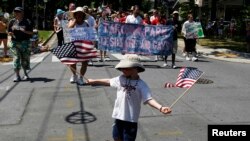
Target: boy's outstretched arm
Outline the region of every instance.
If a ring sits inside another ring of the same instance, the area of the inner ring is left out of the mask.
[[[92,85],[101,85],[110,86],[110,79],[88,79],[87,84]]]
[[[168,114],[172,112],[172,111],[169,107],[163,106],[156,101],[157,100],[151,99],[146,102],[146,103],[152,107],[159,110],[160,112],[164,114]]]

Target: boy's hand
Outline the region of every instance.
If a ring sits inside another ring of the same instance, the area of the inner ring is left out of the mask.
[[[168,114],[172,112],[172,110],[168,107],[162,107],[160,108],[160,112],[162,112],[164,114]]]

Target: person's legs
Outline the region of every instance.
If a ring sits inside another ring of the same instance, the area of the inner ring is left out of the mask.
[[[71,64],[73,65],[69,65],[70,69],[72,73],[72,75],[70,79],[70,83],[76,83],[77,79],[76,71],[77,69],[76,64]]]
[[[174,68],[176,68],[175,63],[176,55],[178,46],[178,42],[179,41],[175,40],[174,41],[172,53],[172,68],[176,69]]]
[[[1,40],[3,41],[4,51],[4,57],[8,57],[7,50],[7,39],[6,39]]]
[[[175,63],[176,54],[173,53],[172,56],[172,68],[175,69],[176,68]]]
[[[247,42],[247,52],[250,53],[250,42]]]
[[[113,125],[113,129],[112,134],[114,141],[122,141],[123,137],[123,131],[122,124],[120,120],[115,120]]]
[[[168,56],[166,54],[163,59],[164,63],[162,66],[163,67],[167,67],[168,65],[167,64],[167,60]]]
[[[123,134],[124,138],[123,136],[123,141],[134,141],[136,140],[137,130],[137,123],[127,122],[125,121]]]
[[[64,43],[63,32],[62,30],[57,33],[58,42],[58,46],[60,46]]]
[[[20,52],[21,64],[22,67],[24,72],[24,80],[30,79],[29,78],[27,71],[28,70],[30,70],[30,55],[29,42],[27,41],[23,41],[21,44]]]
[[[85,61],[81,63],[83,64],[82,65],[80,71],[81,76],[80,77],[78,81],[79,86],[80,85],[84,85],[85,83],[85,81],[83,79],[85,74],[87,70],[88,63],[89,62]]]
[[[21,60],[20,51],[19,52],[20,45],[15,42],[13,42],[13,50],[15,51],[15,55],[13,59],[13,63],[14,71],[16,75],[13,80],[13,82],[17,82],[21,81],[20,72],[21,66],[21,62],[20,64]]]

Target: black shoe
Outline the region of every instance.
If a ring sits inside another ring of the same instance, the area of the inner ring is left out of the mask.
[[[13,82],[17,82],[21,81],[21,80],[20,76],[16,76],[13,80]]]

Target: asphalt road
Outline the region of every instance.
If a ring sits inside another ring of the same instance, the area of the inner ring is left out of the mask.
[[[36,62],[31,65],[32,69],[29,73],[31,80],[17,83],[13,83],[14,72],[11,65],[6,65],[0,64],[0,141],[112,141],[112,129],[113,119],[111,118],[112,110],[115,98],[115,89],[109,87],[99,86],[79,86],[69,83],[69,79],[71,74],[68,68],[60,62],[53,62],[53,55],[45,52],[42,60]],[[215,60],[201,57],[198,62],[194,62],[186,61],[182,56],[178,56],[176,66],[196,67],[205,72],[198,83],[193,86],[190,90],[173,108],[173,112],[169,115],[163,115],[158,111],[146,105],[142,107],[137,138],[137,141],[207,141],[207,126],[210,124],[250,124],[250,113],[249,109],[250,105],[250,92],[249,88],[250,84],[250,64],[235,63]],[[160,68],[163,62],[143,61],[147,70],[139,75],[147,82],[153,93],[156,100],[165,105],[169,106],[179,96],[185,91],[185,89],[175,88],[171,88],[167,89],[162,86],[167,82],[175,82],[180,69]],[[111,54],[111,61],[103,63],[99,62],[94,62],[94,66],[89,66],[86,75],[87,78],[109,78],[117,76],[121,73],[113,68],[119,62]],[[55,45],[54,38],[48,44]]]

